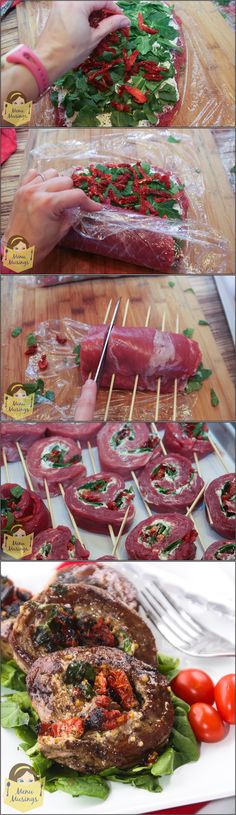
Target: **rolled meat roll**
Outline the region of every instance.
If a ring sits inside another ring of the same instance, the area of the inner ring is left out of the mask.
[[[236,554],[236,546],[235,542],[227,540],[219,540],[212,543],[206,550],[203,555],[202,560],[213,561],[211,560],[218,561],[234,561]]]
[[[36,533],[43,531],[51,527],[51,522],[50,513],[41,499],[36,493],[23,488],[16,484],[8,484],[3,485],[0,492],[1,498],[1,539],[3,542],[4,533],[11,534],[11,530],[15,525],[19,525],[24,530],[25,534]]]
[[[204,483],[188,459],[178,455],[171,454],[159,457],[156,461],[155,456],[140,474],[139,479],[140,490],[144,499],[151,505],[161,511],[173,511],[184,513],[191,505],[203,487]]]
[[[196,548],[194,542],[197,538],[197,534],[193,523],[190,519],[177,514],[166,514],[162,514],[154,515],[139,523],[127,536],[125,544],[128,556],[130,560],[194,560],[196,552]]]
[[[102,469],[108,472],[115,472],[122,476],[130,478],[131,471],[145,466],[153,454],[153,451],[160,447],[159,441],[157,436],[150,433],[146,423],[113,423],[109,422],[104,424],[97,437],[97,443],[100,463]]]
[[[80,445],[71,439],[60,436],[54,436],[51,440],[44,439],[36,443],[29,449],[26,460],[27,465],[32,481],[34,488],[41,497],[46,497],[44,482],[46,478],[48,484],[51,496],[55,496],[60,494],[59,484],[62,482],[65,488],[76,481],[80,477],[86,474],[86,470],[81,461],[81,450]]]
[[[115,599],[120,599],[129,606],[137,610],[138,606],[137,592],[133,584],[127,578],[124,574],[116,569],[96,563],[91,563],[86,565],[80,564],[66,565],[57,570],[52,581],[53,583],[72,584],[78,584],[82,582],[102,589]]]
[[[11,640],[15,658],[20,667],[26,672],[37,658],[46,654],[63,650],[68,647],[85,646],[99,647],[101,645],[117,648],[123,652],[156,666],[156,646],[154,638],[150,630],[142,618],[136,612],[120,601],[114,600],[102,589],[82,583],[75,585],[57,583],[50,586],[43,592],[33,597],[33,601],[25,604],[14,625]]]
[[[131,523],[136,512],[132,503],[134,499],[134,491],[130,488],[126,488],[124,480],[119,476],[112,475],[105,472],[99,472],[97,474],[83,478],[77,479],[76,483],[65,490],[65,500],[67,505],[79,526],[90,531],[94,532],[107,534],[110,523],[117,534],[129,505],[129,511],[126,525],[126,529]]]
[[[105,388],[110,387],[111,377],[115,373],[115,389],[131,390],[137,373],[139,375],[138,390],[156,391],[158,378],[161,377],[161,393],[172,392],[175,379],[178,378],[178,388],[183,390],[189,378],[195,374],[201,361],[202,357],[198,343],[180,334],[156,330],[152,328],[133,328],[114,326],[109,342],[104,371],[101,381],[101,386]],[[106,332],[106,325],[90,327],[87,333],[83,338],[81,344],[81,374],[83,382],[87,381],[90,371],[94,377],[102,351]]]
[[[147,764],[149,755],[163,747],[167,741],[173,725],[173,707],[167,680],[156,670],[145,663],[111,648],[100,647],[98,648],[70,648],[58,654],[51,654],[35,662],[27,677],[27,686],[33,706],[41,720],[38,737],[38,746],[43,755],[62,764],[84,773],[97,773],[112,766],[123,768]]]
[[[63,438],[69,438],[78,441],[82,444],[88,440],[92,440],[96,438],[96,435],[103,423],[95,423],[91,422],[83,423],[77,423],[75,422],[71,423],[59,422],[57,423],[51,423],[47,427],[47,436],[63,436]]]
[[[31,592],[16,588],[11,580],[5,576],[1,578],[1,652],[4,658],[8,660],[13,658],[13,651],[11,646],[10,639],[14,621],[18,614],[21,606],[32,596]]]
[[[59,526],[53,529],[49,529],[41,533],[34,538],[32,553],[29,557],[23,558],[26,560],[46,560],[52,561],[68,559],[75,560],[79,558],[88,559],[90,552],[82,546],[72,533],[70,529],[64,526]]]
[[[213,452],[212,446],[208,436],[208,425],[204,422],[191,423],[187,422],[178,423],[174,422],[170,422],[165,425],[165,431],[163,439],[164,445],[168,453],[176,453],[181,455],[194,461],[194,453],[196,453],[199,459]]]
[[[46,432],[46,425],[42,424],[32,423],[25,424],[20,422],[2,422],[0,427],[1,439],[1,445],[5,450],[8,463],[9,462],[14,462],[19,460],[19,453],[16,446],[16,441],[20,444],[24,457],[32,444],[36,441],[44,436]],[[1,465],[3,462],[2,457],[1,459]]]
[[[226,538],[234,539],[235,535],[236,483],[235,473],[225,473],[225,474],[213,480],[206,489],[205,494],[205,498],[207,517],[211,527],[219,534]]]

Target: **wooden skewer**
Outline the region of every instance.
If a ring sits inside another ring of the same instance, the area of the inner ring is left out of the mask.
[[[203,542],[198,529],[196,525],[196,523],[192,516],[192,514],[189,514],[189,517],[193,523],[195,527],[198,537],[200,544],[202,548],[203,552],[205,552],[206,547],[204,547]]]
[[[178,384],[178,380],[176,377],[174,384],[174,394],[173,413],[173,421],[176,421],[177,415],[177,398]],[[176,320],[176,333],[179,333],[179,315],[177,315]]]
[[[19,443],[16,440],[16,445],[20,458],[23,468],[25,474],[26,480],[31,491],[34,491],[33,485],[27,467],[21,448]]]
[[[88,440],[87,445],[89,454],[92,467],[94,475],[95,473],[96,475],[97,468],[96,470],[96,465],[94,457],[92,448],[89,441]],[[116,542],[116,538],[114,533],[113,528],[111,524],[110,523],[108,527],[111,540],[113,547],[114,547]]]
[[[120,527],[117,538],[116,538],[112,554],[114,557],[117,553],[117,550],[126,524],[128,517],[130,506],[128,506],[126,510],[126,512]]]
[[[130,409],[128,420],[128,421],[132,421],[133,414],[135,401],[137,390],[139,377],[138,373],[135,378],[134,386],[133,391]],[[151,312],[151,307],[149,307],[148,310],[146,319],[145,324],[145,328],[147,328],[149,323]]]
[[[52,526],[54,530],[56,527],[56,525],[53,511],[50,493],[49,490],[47,481],[44,478],[44,486],[46,494],[48,505],[49,510],[51,518]]]
[[[156,402],[155,417],[155,421],[158,421],[159,411],[160,392],[161,388],[161,377],[159,377],[157,383],[157,391]],[[166,313],[163,314],[162,322],[161,331],[164,331],[165,327],[166,317]]]
[[[62,497],[64,501],[65,507],[67,511],[69,517],[76,537],[81,544],[84,549],[86,549],[85,545],[81,536],[81,534],[78,528],[75,520],[74,517],[66,504],[65,499],[65,494],[64,489],[61,483],[59,483],[59,487]]]
[[[113,390],[115,381],[115,376],[116,376],[113,372],[112,376],[109,390],[107,402],[105,410],[104,419],[104,421],[107,421],[108,416],[109,412],[112,395]],[[126,302],[126,303],[123,320],[122,323],[122,327],[125,327],[130,302],[129,297]]]
[[[204,484],[200,491],[194,500],[191,506],[187,509],[186,516],[187,517],[191,514],[192,510],[193,510],[203,494],[205,490],[205,484]]]
[[[224,460],[223,456],[217,447],[211,436],[209,434],[209,439],[215,453],[217,455],[223,466],[227,473],[228,472],[229,472],[228,466],[226,464]]]
[[[161,438],[156,427],[154,423],[151,423],[151,427],[153,434],[157,436],[160,444],[161,449],[163,453],[163,455],[167,455],[167,452],[162,439]]]
[[[206,511],[208,516],[209,522],[211,526],[213,525],[213,521],[211,516],[210,511],[206,503]]]
[[[150,517],[152,516],[152,512],[150,508],[143,497],[141,492],[138,480],[134,472],[135,471],[131,471],[132,478],[134,482],[140,496],[142,500],[146,511],[148,516]]]
[[[7,460],[6,453],[5,449],[3,447],[2,453],[4,466],[6,478],[6,482],[9,483],[10,483],[9,472],[8,468],[8,464]]]

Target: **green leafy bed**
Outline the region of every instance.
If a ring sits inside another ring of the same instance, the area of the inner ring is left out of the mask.
[[[83,795],[104,800],[108,797],[110,791],[109,782],[114,781],[145,789],[151,792],[162,792],[160,781],[161,776],[169,776],[179,767],[192,761],[197,761],[199,757],[199,747],[188,720],[189,705],[171,694],[174,707],[174,724],[167,747],[152,765],[125,770],[111,768],[98,775],[81,775],[77,771],[64,767],[44,757],[38,749],[37,742],[38,717],[32,707],[29,695],[26,690],[25,676],[12,659],[2,663],[2,685],[14,692],[4,696],[2,707],[2,727],[9,729],[14,729],[20,741],[19,748],[25,751],[36,773],[45,780],[45,788],[48,792],[63,791],[75,797]],[[158,669],[170,682],[178,672],[179,661],[163,654],[158,655]]]
[[[76,70],[69,71],[57,81],[51,93],[51,100],[55,108],[62,107],[66,117],[73,120],[73,126],[89,126],[112,125],[113,127],[138,126],[144,121],[156,126],[160,115],[167,107],[174,108],[179,98],[176,78],[175,55],[182,53],[178,40],[179,33],[173,13],[173,7],[168,6],[161,1],[153,3],[138,3],[134,0],[122,0],[119,4],[131,22],[129,39],[122,29],[103,40],[104,48],[96,49],[90,59]],[[151,33],[142,29],[138,15],[142,15],[146,27],[158,33]],[[143,94],[137,102],[129,90]],[[163,66],[164,72],[157,74],[157,66]],[[146,63],[154,65],[154,70],[145,68]]]

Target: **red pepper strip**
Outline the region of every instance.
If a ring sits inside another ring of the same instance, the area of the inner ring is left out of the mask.
[[[146,102],[147,102],[147,95],[137,88],[128,85],[124,85],[123,87],[122,85],[122,92],[120,87],[120,90],[122,94],[125,90],[125,92],[130,94],[135,100],[137,103],[142,104]]]
[[[144,31],[147,33],[151,34],[155,34],[159,33],[159,29],[154,29],[144,23],[144,19],[142,14],[139,11],[138,18],[138,23],[140,31]]]
[[[38,368],[41,370],[46,370],[48,366],[48,361],[46,355],[47,354],[43,354],[39,360],[38,363]]]

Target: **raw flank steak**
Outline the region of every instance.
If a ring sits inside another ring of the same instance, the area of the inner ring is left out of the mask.
[[[163,273],[175,268],[179,263],[183,255],[183,242],[169,234],[166,225],[163,229],[160,221],[181,221],[186,219],[189,205],[189,201],[184,190],[184,185],[174,173],[157,167],[152,167],[150,163],[137,161],[136,163],[121,163],[91,164],[86,168],[77,167],[72,176],[74,186],[80,188],[93,200],[120,211],[120,219],[115,220],[113,227],[110,218],[107,225],[101,218],[101,227],[99,231],[99,214],[95,222],[88,216],[83,216],[82,228],[71,229],[63,241],[63,245],[79,250],[93,253],[144,266]],[[140,225],[140,215],[152,219]],[[162,219],[155,222],[154,218]]]
[[[130,28],[122,29],[107,36],[82,65],[66,74],[57,81],[51,93],[51,101],[55,108],[55,126],[111,126],[116,127],[169,126],[181,104],[180,91],[180,79],[186,60],[185,43],[181,20],[166,2],[135,2],[135,0],[120,1],[119,5],[131,22]],[[112,14],[111,10],[105,9],[92,13],[89,24],[96,29],[101,20]]]

